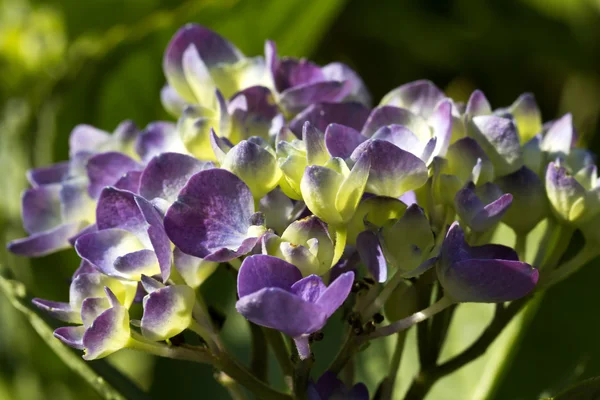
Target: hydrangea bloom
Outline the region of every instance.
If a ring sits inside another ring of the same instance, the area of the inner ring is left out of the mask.
[[[155,121],[140,131],[130,122],[121,123],[112,135],[89,126],[76,126],[70,137],[70,160],[27,172],[32,187],[22,195],[23,224],[30,237],[9,242],[8,248],[18,255],[41,256],[72,246],[83,261],[71,281],[68,302],[33,299],[36,307],[71,325],[55,330],[55,337],[84,352],[86,359],[100,358],[126,347],[168,357],[208,362],[261,398],[288,399],[230,357],[198,288],[226,262],[237,276],[237,311],[253,324],[252,334],[265,334],[298,398],[367,400],[369,395],[364,384],[345,386],[336,377],[347,361],[368,341],[404,330],[452,305],[467,302],[496,303],[500,314],[522,306],[535,293],[538,282],[547,286],[573,273],[592,257],[598,255],[600,203],[597,169],[590,153],[576,146],[576,134],[570,114],[544,124],[533,95],[525,93],[508,107],[494,109],[481,90],[474,91],[465,105],[451,99],[429,80],[410,82],[390,91],[375,108],[361,77],[347,65],[335,62],[321,67],[308,60],[278,56],[274,42],[266,41],[264,56],[246,57],[229,41],[203,26],[187,24],[170,41],[162,61],[167,83],[159,97],[175,121]],[[328,371],[315,383],[308,376],[314,356],[310,344],[321,337],[327,321],[339,315],[347,322],[347,340]],[[587,238],[583,251],[559,267],[558,263],[575,228]],[[186,329],[201,336],[200,346],[175,345]],[[527,235],[535,228],[547,226],[544,241],[532,244]],[[130,320],[129,309],[135,301],[143,303],[140,320]],[[297,346],[290,351],[281,336],[289,336]],[[441,300],[424,305],[416,299],[433,299],[437,295]],[[393,386],[394,369],[382,384]],[[511,228],[515,239],[502,236]]]

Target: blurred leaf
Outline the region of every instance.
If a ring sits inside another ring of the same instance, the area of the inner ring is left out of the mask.
[[[553,398],[553,400],[595,400],[600,398],[600,377],[595,377],[580,383],[560,393],[560,394]]]
[[[87,363],[53,336],[53,330],[34,311],[29,308],[30,300],[27,296],[24,285],[17,281],[8,280],[0,275],[0,289],[7,297],[13,306],[25,315],[34,329],[46,343],[71,369],[77,373],[87,382],[106,400],[122,400],[149,399],[146,395],[137,387],[101,360],[95,361],[94,365],[102,372],[100,374],[92,369],[91,364]]]

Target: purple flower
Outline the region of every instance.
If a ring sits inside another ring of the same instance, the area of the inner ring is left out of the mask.
[[[255,214],[254,200],[250,190],[244,182],[229,171],[214,168],[200,172],[191,177],[179,194],[178,198],[167,211],[164,223],[165,229],[172,242],[183,252],[210,261],[228,261],[250,252],[257,243],[265,230],[261,214]]]
[[[318,380],[316,383],[310,383],[308,390],[308,400],[334,400],[338,399],[353,400],[369,400],[369,395],[367,387],[362,383],[357,383],[349,389],[332,371],[326,371]]]
[[[240,299],[236,304],[237,310],[245,317],[256,324],[278,330],[296,339],[302,359],[308,357],[310,353],[307,349],[307,335],[322,329],[330,316],[341,306],[350,292],[354,279],[354,272],[348,272],[341,275],[327,288],[320,277],[311,274],[303,279],[301,271],[293,265],[276,257],[264,255],[256,255],[246,258],[243,262],[238,275],[238,294]],[[304,340],[306,346],[301,345]]]
[[[59,328],[54,331],[54,336],[71,347],[84,350],[84,359],[91,360],[102,358],[126,347],[131,340],[128,309],[123,307],[117,298],[108,287],[104,289],[107,296],[88,298],[83,301],[81,309],[81,318],[84,324],[80,326],[71,326]]]
[[[503,194],[501,190],[495,185],[488,182],[478,187],[472,182],[468,182],[462,189],[458,191],[455,197],[455,208],[458,215],[474,232],[484,232],[494,227],[502,218],[511,205],[513,197],[511,194]]]
[[[456,221],[450,228],[443,243],[439,261],[437,265],[437,274],[446,296],[457,302],[471,302],[496,303],[514,300],[529,294],[536,286],[539,274],[538,270],[519,260],[515,251],[508,247],[494,244],[472,247],[466,243],[463,230]]]
[[[357,100],[368,105],[370,97],[360,77],[347,66],[339,63],[330,64],[322,68],[307,60],[286,57],[278,58],[274,42],[268,41],[265,46],[265,57],[268,69],[271,75],[273,86],[278,94],[280,106],[290,114],[296,114],[311,104],[323,102],[340,102],[344,100]]]
[[[104,189],[101,194],[96,211],[98,231],[85,234],[78,238],[75,245],[78,254],[85,260],[107,275],[123,279],[139,281],[142,275],[151,275],[161,274],[164,282],[168,279],[170,273],[172,254],[170,242],[164,230],[162,217],[155,207],[145,199],[130,192],[109,187]]]

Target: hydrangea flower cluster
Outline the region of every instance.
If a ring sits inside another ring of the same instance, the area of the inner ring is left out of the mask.
[[[162,62],[167,82],[159,98],[177,122],[155,121],[141,130],[126,120],[111,134],[87,125],[76,126],[70,136],[70,160],[27,173],[32,187],[22,194],[23,225],[30,236],[8,243],[14,254],[35,257],[73,247],[82,261],[72,278],[68,303],[36,299],[33,304],[69,325],[56,330],[55,336],[68,345],[84,351],[84,359],[97,359],[128,347],[163,356],[208,362],[261,398],[292,398],[268,386],[230,357],[197,289],[218,269],[230,265],[237,275],[237,311],[252,323],[262,327],[286,374],[295,377],[289,385],[294,398],[329,399],[340,398],[369,399],[365,385],[339,381],[335,376],[364,342],[397,333],[456,304],[468,302],[523,304],[535,291],[565,278],[599,252],[600,186],[592,154],[577,147],[571,114],[545,124],[532,94],[523,94],[510,107],[493,109],[481,90],[473,92],[466,104],[455,102],[428,80],[416,81],[391,90],[375,108],[364,82],[349,66],[337,62],[320,67],[309,60],[279,56],[274,43],[266,42],[264,57],[248,57],[214,31],[192,23],[180,29],[169,43]],[[348,322],[348,339],[329,370],[317,383],[310,378],[311,344],[337,310]],[[573,259],[558,265],[574,230],[584,233],[587,245]],[[172,339],[188,329],[202,338],[200,346],[180,346]],[[542,239],[526,248],[528,234],[545,224]],[[140,320],[130,319],[130,307],[140,301],[144,308]],[[499,244],[498,232],[514,231],[515,242]],[[434,301],[413,307],[417,291]],[[287,348],[281,334],[293,339],[296,348]],[[536,257],[525,256],[537,248]]]

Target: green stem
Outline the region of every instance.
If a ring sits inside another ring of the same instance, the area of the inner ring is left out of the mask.
[[[228,391],[232,400],[247,400],[247,397],[241,386],[234,380],[229,376],[223,372],[215,373],[215,380]]]
[[[328,370],[333,372],[337,375],[341,372],[343,368],[354,353],[356,346],[358,343],[358,338],[353,332],[351,326],[347,332],[344,342],[338,353],[330,365]]]
[[[406,336],[406,332],[399,332],[397,335],[396,346],[391,360],[389,369],[388,374],[384,381],[381,393],[381,400],[392,400],[394,392],[394,388],[399,370],[405,343]]]
[[[293,386],[294,392],[294,399],[299,400],[308,400],[308,395],[307,391],[310,375],[310,371],[314,362],[312,356],[307,358],[299,361],[296,366],[294,373],[294,382]]]
[[[514,301],[505,309],[501,304],[497,305],[496,313],[492,321],[476,341],[461,353],[439,365],[435,365],[421,371],[414,379],[406,395],[405,400],[420,400],[424,399],[426,395],[434,384],[441,378],[450,374],[483,355],[491,344],[516,315],[523,309],[532,296],[528,296]]]
[[[360,308],[356,310],[361,313],[361,318],[365,321],[369,320],[376,313],[381,309],[393,292],[403,280],[402,275],[398,270],[392,278],[383,288],[378,295],[377,289],[379,285],[373,286],[361,304],[362,311]]]
[[[155,342],[151,342],[146,339],[136,332],[132,330],[132,335],[126,346],[128,348],[152,354],[158,356],[167,358],[191,361],[202,363],[212,363],[212,357],[207,349],[199,348],[192,350],[188,348],[177,346],[171,346],[165,345]]]
[[[515,247],[515,251],[516,251],[520,261],[526,261],[527,241],[527,233],[517,232],[516,235]]]
[[[268,376],[268,345],[262,329],[257,325],[249,321],[251,336],[251,352],[250,369],[256,377],[264,382],[267,382]]]
[[[398,332],[405,330],[416,324],[425,320],[455,303],[453,300],[448,297],[442,297],[441,299],[429,307],[414,314],[406,318],[397,321],[384,327],[378,329],[366,337],[366,340],[370,340],[391,335]]]
[[[293,369],[294,369],[288,347],[287,347],[283,338],[280,332],[273,329],[263,327],[262,329],[266,339],[268,343],[273,351],[284,376],[289,377],[293,377]]]

